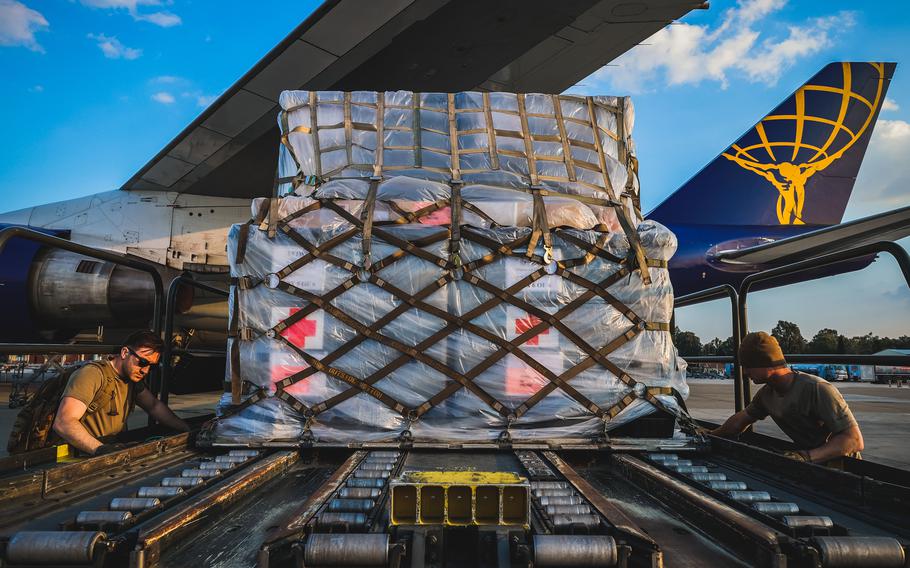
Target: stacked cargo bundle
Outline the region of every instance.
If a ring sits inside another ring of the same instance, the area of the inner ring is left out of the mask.
[[[225,394],[213,433],[215,444],[297,444],[303,441],[332,444],[403,439],[454,441],[510,439],[597,439],[613,428],[660,409],[676,412],[675,392],[686,397],[684,369],[668,334],[673,299],[666,265],[676,248],[675,236],[659,224],[640,220],[635,158],[631,146],[632,107],[628,99],[503,93],[295,92],[281,94],[279,188],[284,197],[254,201],[252,222],[232,227],[228,246],[233,278],[229,377],[232,391]]]

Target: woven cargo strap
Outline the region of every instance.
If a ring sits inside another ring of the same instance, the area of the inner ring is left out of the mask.
[[[529,185],[536,187],[543,181],[569,182],[606,192],[609,199],[545,191],[529,191],[534,197],[534,229],[539,231],[547,247],[549,238],[548,224],[539,220],[546,215],[542,197],[553,194],[600,206],[612,207],[619,223],[629,242],[629,253],[640,271],[642,282],[647,286],[651,281],[645,256],[630,216],[640,214],[637,197],[634,193],[633,180],[637,172],[637,162],[627,147],[628,142],[624,126],[625,99],[617,107],[600,102],[593,97],[551,96],[552,114],[531,113],[527,110],[525,94],[516,95],[518,110],[496,109],[496,114],[517,116],[521,130],[507,130],[495,127],[489,93],[483,94],[481,108],[455,108],[455,94],[448,94],[443,107],[421,106],[422,94],[413,92],[409,106],[387,104],[382,93],[377,94],[376,103],[353,102],[350,93],[344,93],[341,100],[318,101],[315,92],[310,92],[308,103],[281,112],[282,144],[289,152],[298,170],[297,179],[314,175],[318,179],[335,176],[347,167],[352,170],[370,170],[375,179],[384,170],[406,169],[413,166],[389,166],[384,163],[384,150],[408,150],[414,153],[414,166],[432,171],[449,173],[454,181],[460,181],[462,173],[486,171],[482,169],[462,169],[460,155],[484,152],[490,153],[492,167],[499,168],[499,154],[527,160]],[[408,109],[412,118],[410,126],[395,126],[388,129],[410,131],[414,141],[413,146],[385,146],[385,109]],[[619,162],[627,168],[626,184],[619,196],[610,179],[606,153],[601,140],[602,135],[617,142]],[[353,163],[354,130],[377,132],[372,164]],[[315,172],[304,172],[289,140],[292,134],[309,135],[316,157]],[[344,119],[340,124],[318,125],[318,104],[341,106]],[[486,125],[484,129],[458,130],[456,114],[468,112],[482,113]],[[319,130],[344,128],[344,144],[339,146],[319,147]],[[321,170],[321,154],[345,149],[346,164],[328,172]],[[422,154],[424,149],[448,154],[450,166],[447,171],[441,168],[424,166]],[[559,135],[534,134],[530,126],[530,119],[552,118],[558,126]],[[459,145],[459,135],[487,134],[488,149],[462,149]],[[446,115],[447,130],[436,130],[420,123],[423,110]],[[541,175],[538,170],[538,162],[563,161],[566,171],[566,176]],[[587,119],[563,116],[562,105],[565,100],[587,106]],[[423,146],[422,131],[447,135],[449,143],[447,148]],[[352,120],[353,107],[366,108],[376,111],[376,124],[359,123]],[[570,136],[566,129],[568,122],[591,129],[593,144]],[[309,126],[290,127],[289,114],[306,106],[310,112]],[[497,148],[496,137],[514,138],[522,141],[524,152]],[[535,149],[534,142],[559,142],[563,148],[556,154],[540,154]],[[573,148],[596,151],[598,159],[597,165],[574,157]],[[576,174],[579,168],[600,172],[602,184],[593,184]],[[598,110],[615,116],[616,132],[606,128],[598,118]],[[457,260],[458,236],[454,231],[450,258]],[[630,211],[623,206],[623,198],[633,194]],[[532,238],[528,256],[532,255],[538,239]],[[461,215],[453,215],[453,226],[459,223]],[[545,249],[544,258],[549,259],[549,249]],[[459,207],[455,199],[452,207]]]
[[[240,265],[244,263],[247,247],[251,222],[240,225],[235,256],[235,264]]]
[[[529,258],[533,256],[539,240],[543,239],[544,247],[543,263],[548,264],[553,261],[552,252],[552,239],[547,218],[545,205],[541,196],[537,191],[532,191],[533,203],[532,231],[526,254]]]
[[[315,406],[310,410],[315,414],[326,410],[359,392],[366,392],[399,412],[418,417],[462,387],[472,388],[471,380],[508,353],[513,353],[549,380],[549,392],[560,387],[591,412],[602,417],[610,413],[599,408],[568,385],[566,381],[592,365],[581,363],[559,378],[517,347],[550,325],[569,332],[567,336],[574,342],[584,343],[557,321],[541,320],[544,326],[535,326],[510,343],[468,322],[508,298],[496,297],[460,318],[419,301],[449,283],[450,279],[444,278],[411,297],[373,274],[369,281],[405,301],[398,308],[370,326],[365,326],[332,307],[326,311],[357,330],[359,335],[342,348],[319,361],[285,340],[294,350],[299,352],[313,366],[281,381],[277,385],[283,398],[288,398],[283,389],[319,370],[351,384],[354,388]],[[413,358],[413,353],[429,347],[459,328],[463,328],[501,346],[500,350],[466,374],[457,378],[452,377],[455,382],[412,412],[404,405],[370,386]],[[362,341],[377,335],[403,353],[399,358],[362,381],[328,365]],[[412,349],[375,332],[412,306],[446,320],[448,325]],[[311,303],[272,329],[278,333],[313,311],[326,308],[331,300],[358,281],[356,276],[328,294],[317,297],[283,283],[279,286],[283,291],[296,294]],[[665,329],[667,325],[649,324],[643,322],[598,351],[589,346],[582,346],[595,362],[604,363],[606,355],[645,329]],[[494,252],[464,268],[473,270],[496,260],[500,255],[513,254],[514,249],[525,243],[518,242],[504,245],[490,241],[472,233],[468,238],[473,238]],[[620,304],[606,292],[605,288],[629,273],[627,269],[622,269],[613,275],[611,282],[602,282],[603,286],[592,284],[583,299],[571,305],[574,310],[594,295],[602,295],[628,317],[631,311]],[[323,252],[331,247],[322,246],[320,251],[298,234],[294,240],[306,248],[313,258],[327,259],[350,270],[354,267]],[[608,252],[577,239],[575,244],[589,250],[582,262],[598,256],[609,256]],[[513,295],[545,273],[539,269],[508,290]],[[405,256],[405,250],[400,250],[373,266],[376,272]],[[357,226],[359,220],[328,201],[324,204]],[[518,417],[546,395],[538,393],[537,399],[528,401],[516,410]],[[634,386],[634,381],[610,363],[619,378]],[[482,396],[485,401],[502,414],[506,407]],[[525,308],[531,314],[539,310],[516,300],[519,307]],[[289,234],[294,233],[285,222],[279,227]],[[437,233],[432,240],[436,241],[447,237],[445,233]],[[470,282],[479,285],[481,281],[472,275]],[[558,315],[569,312],[567,305]],[[422,243],[402,243],[420,246],[427,246]],[[577,283],[586,281],[574,275]],[[488,284],[488,290],[501,291]],[[653,265],[666,266],[663,262],[657,261]],[[539,312],[545,318],[550,318],[547,314]]]
[[[282,177],[279,182],[293,182],[295,190],[301,179],[314,178],[318,180],[337,179],[343,170],[360,170],[378,176],[381,172],[417,168],[448,174],[458,181],[465,174],[501,169],[499,154],[527,161],[528,181],[532,186],[547,181],[570,183],[608,194],[612,203],[621,204],[620,197],[606,178],[599,184],[578,172],[607,173],[602,136],[618,143],[620,163],[634,168],[628,177],[630,185],[636,170],[634,156],[625,148],[628,144],[623,122],[623,101],[618,107],[593,98],[568,95],[550,95],[552,112],[534,113],[526,109],[526,95],[516,95],[518,108],[493,108],[490,93],[483,93],[481,104],[476,108],[456,108],[454,94],[449,94],[441,107],[422,104],[423,93],[412,93],[409,104],[389,104],[383,93],[376,93],[376,102],[353,101],[349,93],[345,93],[340,100],[319,100],[315,91],[310,91],[307,103],[281,111],[280,118],[282,147],[289,153],[297,169],[296,175]],[[376,147],[366,151],[374,153],[372,163],[357,163],[351,149],[357,145],[355,132],[375,132]],[[314,171],[304,171],[290,141],[292,136],[308,136],[315,156]],[[318,124],[318,106],[340,108],[345,120],[336,124]],[[348,162],[328,171],[322,171],[322,154],[344,150]],[[458,130],[457,115],[476,113],[483,119],[484,128]],[[384,161],[385,150],[411,152],[414,164],[391,165]],[[319,131],[343,129],[344,144],[332,146],[321,146]],[[538,119],[553,120],[558,127],[559,135],[534,133],[529,121]],[[490,166],[465,168],[461,157],[481,153],[489,155]],[[424,163],[423,151],[448,155],[449,168],[430,166]],[[409,145],[386,145],[386,131],[410,133],[413,143]],[[545,162],[563,162],[566,175],[546,175],[539,172],[538,164]],[[484,134],[487,147],[461,148],[459,137]],[[386,111],[394,112],[407,111],[411,117],[410,122],[392,125],[383,120]],[[447,121],[447,129],[437,129],[422,123],[423,112],[438,115]],[[309,110],[309,125],[290,127],[289,116],[299,110]],[[501,117],[515,117],[519,125],[518,131],[495,127],[494,114]],[[356,122],[352,117],[355,108],[368,110],[376,116],[375,124]],[[563,114],[563,103],[587,108],[587,116],[569,116]],[[535,150],[534,142],[557,142],[561,150],[551,153]],[[497,142],[497,138],[511,139],[523,145],[524,151],[506,150]],[[570,123],[574,128],[582,127],[592,133],[592,142],[585,141],[585,136],[570,135],[566,128]],[[598,153],[598,163],[593,163],[575,156],[575,149]],[[448,136],[448,145],[433,145],[437,137],[424,139],[423,132]],[[608,128],[599,117],[599,113],[612,115],[617,126],[615,132]],[[583,196],[561,193],[563,197],[575,198]],[[624,215],[620,208],[616,208],[617,217]],[[640,210],[636,207],[633,213],[640,218]]]
[[[305,306],[272,328],[282,339],[281,332],[321,308],[356,332],[356,337],[319,361],[323,371],[356,387],[314,406],[312,412],[319,413],[359,392],[371,392],[371,385],[409,361],[421,359],[410,354],[423,351],[460,328],[497,345],[497,351],[463,375],[442,373],[453,380],[444,390],[408,414],[421,415],[460,388],[474,388],[471,381],[510,352],[550,382],[514,411],[520,415],[558,387],[593,413],[612,416],[617,406],[603,411],[572,388],[567,381],[598,363],[631,387],[638,384],[605,357],[643,331],[666,331],[667,323],[644,321],[607,291],[609,285],[638,270],[644,283],[650,283],[649,267],[666,267],[666,262],[647,259],[623,202],[630,190],[634,172],[630,170],[623,195],[617,196],[609,180],[601,135],[608,136],[625,145],[621,109],[587,98],[552,96],[553,112],[549,115],[528,113],[523,95],[518,95],[518,111],[491,108],[489,92],[482,95],[482,112],[487,128],[459,132],[455,113],[476,111],[469,109],[455,109],[453,94],[440,109],[422,104],[422,95],[414,93],[408,106],[389,105],[381,93],[374,104],[353,101],[348,92],[341,101],[324,101],[342,105],[344,121],[336,125],[317,125],[316,93],[309,95],[310,126],[288,130],[286,118],[282,122],[283,144],[291,134],[312,135],[317,158],[315,176],[319,179],[335,177],[338,171],[322,172],[321,153],[344,149],[350,169],[371,170],[375,179],[385,170],[408,168],[383,165],[384,150],[413,150],[416,166],[432,171],[447,171],[423,165],[423,131],[448,135],[448,148],[431,147],[432,152],[449,154],[451,200],[441,200],[409,213],[393,202],[385,204],[400,216],[394,222],[374,222],[376,183],[373,179],[359,219],[331,200],[320,200],[278,223],[276,227],[307,252],[275,274],[281,280],[316,258],[353,273],[351,277],[330,292],[317,297],[281,281],[279,288],[304,299]],[[490,161],[497,170],[499,154],[527,160],[530,186],[519,189],[533,196],[532,234],[513,243],[499,243],[462,228],[462,209],[477,215],[494,227],[499,226],[485,212],[460,197],[460,178],[462,170],[461,154],[477,154],[478,150],[459,148],[458,136],[484,133],[487,137]],[[480,279],[476,271],[505,256],[523,257],[544,265],[552,263],[552,235],[583,250],[584,258],[555,263],[555,275],[585,289],[581,296],[552,315],[516,298],[516,294],[549,272],[541,268],[504,291]],[[592,244],[565,230],[550,231],[544,198],[552,195],[602,207],[612,207],[629,242],[629,255],[623,259],[603,249],[610,235],[601,235]],[[558,320],[597,296],[629,319],[628,331],[596,350]],[[329,303],[349,288],[366,281],[401,299],[401,304],[368,327]],[[585,353],[588,358],[558,377],[521,349],[521,345],[552,326]],[[363,380],[333,372],[330,364],[365,340],[374,339],[402,353],[397,359]],[[450,271],[427,287],[411,296],[379,277],[377,273],[410,254]],[[412,348],[380,333],[383,327],[412,307],[444,320],[446,326]],[[427,297],[449,284],[455,277],[489,293],[491,299],[459,317],[424,302]],[[353,120],[353,106],[373,107],[381,118],[384,108],[408,108],[411,112],[412,124],[387,128],[412,131],[414,145],[401,147],[384,145],[385,121],[362,125]],[[470,322],[503,302],[526,311],[534,325],[510,342]],[[327,208],[354,227],[317,246],[293,229],[292,220],[320,208]],[[449,227],[418,242],[406,241],[380,228],[384,224],[412,223],[448,205],[452,209]],[[621,265],[610,280],[591,282],[570,271],[573,267],[589,263],[598,257]],[[353,164],[354,130],[372,130],[377,132],[377,147],[372,164]],[[351,262],[331,254],[332,248],[362,233],[365,273]],[[538,183],[542,181],[571,181],[607,192],[608,198],[552,192]],[[461,263],[460,246],[463,239],[472,240],[491,252],[469,263]],[[323,128],[344,128],[344,145],[319,148],[318,132]],[[528,118],[556,118],[560,136],[532,133]],[[370,244],[375,237],[400,249],[375,263],[370,257]],[[448,128],[440,131],[421,123],[421,110],[445,113]],[[566,126],[570,121],[593,129],[593,144],[567,136]],[[565,177],[540,175],[538,161],[563,161],[567,173]],[[277,383],[279,394],[288,401],[284,388],[321,370],[314,365]],[[587,104],[587,119],[563,116],[562,100]],[[494,129],[493,112],[517,117],[521,130]],[[537,155],[534,142],[561,142],[562,150],[557,156]],[[449,238],[449,259],[439,258],[422,247]],[[616,134],[598,123],[598,110],[615,114],[619,125]],[[524,152],[496,148],[498,136],[519,139],[524,146]],[[579,170],[601,171],[604,183],[599,186],[577,176]],[[598,165],[575,158],[573,147],[597,152]],[[634,165],[634,157],[625,152],[619,161]],[[397,401],[385,400],[391,408],[405,407]],[[540,240],[544,245],[544,255],[536,254]],[[487,400],[494,408],[501,403]],[[271,229],[276,216],[270,214]]]
[[[371,261],[371,247],[373,220],[376,200],[380,177],[373,177],[370,181],[367,197],[363,205],[361,216],[362,243],[363,267],[366,271],[370,269]]]

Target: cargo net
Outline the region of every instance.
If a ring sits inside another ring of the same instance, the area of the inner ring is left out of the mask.
[[[626,138],[598,125],[599,99],[537,95],[560,125],[557,134],[535,134],[527,96],[511,95],[519,128],[459,127],[458,116],[470,114],[496,126],[494,94],[330,93],[285,92],[282,96],[282,164],[278,181],[293,193],[282,198],[256,200],[252,223],[233,226],[228,243],[233,273],[229,375],[231,392],[225,394],[213,432],[215,443],[282,444],[412,440],[465,442],[510,439],[599,439],[609,430],[658,409],[678,413],[676,395],[687,396],[684,369],[668,334],[673,301],[666,263],[677,247],[674,235],[655,222],[638,222],[636,200],[616,198],[614,181],[636,188],[629,155],[610,172],[603,138],[613,139],[612,153],[623,156]],[[568,158],[587,131],[595,161]],[[623,123],[621,98],[605,111],[615,129]],[[563,99],[588,113],[572,112],[571,130]],[[462,136],[481,136],[476,148],[461,141]],[[410,147],[389,133],[408,132]],[[460,113],[459,98],[478,106]],[[388,114],[407,109],[412,114],[390,120]],[[429,134],[448,138],[427,147]],[[543,153],[537,144],[553,144],[552,155]],[[444,114],[438,124],[424,113]],[[521,145],[507,144],[501,139],[517,137]],[[358,118],[360,106],[373,112]],[[389,126],[409,121],[410,128]]]

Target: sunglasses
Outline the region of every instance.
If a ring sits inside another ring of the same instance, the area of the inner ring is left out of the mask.
[[[151,361],[145,358],[140,356],[131,348],[127,347],[128,352],[137,359],[137,363],[140,368],[144,368],[153,365]]]

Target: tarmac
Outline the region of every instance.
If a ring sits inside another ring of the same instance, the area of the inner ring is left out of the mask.
[[[859,423],[864,436],[865,448],[862,454],[865,459],[900,468],[910,471],[910,385],[902,387],[864,383],[834,383],[844,396]],[[692,415],[699,419],[720,423],[733,412],[733,381],[724,379],[689,379],[690,395],[686,403]],[[186,418],[212,413],[221,393],[214,392],[185,395],[171,395],[171,406],[177,415]],[[19,409],[8,409],[10,382],[1,382],[0,387],[0,443],[0,456],[6,456],[6,441]],[[785,435],[769,418],[756,424],[755,430],[760,433],[785,439]],[[127,422],[132,430],[147,425],[148,416],[138,406]],[[753,384],[753,394],[758,388]]]

